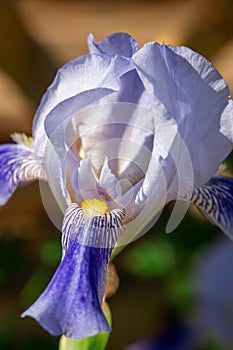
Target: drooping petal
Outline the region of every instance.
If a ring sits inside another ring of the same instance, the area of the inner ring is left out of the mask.
[[[33,180],[38,179],[46,179],[46,175],[42,165],[41,161],[34,152],[30,149],[21,145],[13,144],[5,144],[0,146],[0,206],[3,206],[9,199],[20,183],[22,183]]]
[[[22,317],[29,316],[35,318],[40,324],[44,328],[52,335],[58,335],[63,334],[71,338],[78,339],[86,337],[102,332],[109,332],[111,329],[103,313],[101,306],[103,299],[106,285],[107,269],[112,247],[118,237],[124,215],[122,211],[113,211],[105,216],[95,217],[90,221],[85,221],[83,214],[82,209],[75,204],[69,207],[66,213],[63,226],[63,247],[64,251],[63,258],[54,276],[46,289],[34,304],[22,314]]]
[[[97,43],[96,43],[93,33],[89,34],[88,39],[88,44],[89,50],[91,54],[99,54],[116,55],[120,55],[126,57],[132,57],[132,55],[136,52],[138,48],[138,44],[137,43],[129,34],[122,32],[116,32],[118,33],[113,33],[109,35],[103,40]]]
[[[209,221],[216,225],[228,236],[233,240],[233,179],[231,178],[221,176],[211,178],[206,184],[194,190],[190,200],[192,204],[196,205],[197,207]]]
[[[225,109],[229,107],[229,91],[224,81],[216,70],[211,66],[209,62],[190,50],[185,48],[174,50],[165,45],[160,45],[156,43],[150,43],[146,45],[134,55],[133,59],[137,66],[138,73],[143,82],[146,89],[154,102],[155,106],[165,119],[173,119],[179,127],[178,131],[186,146],[190,154],[192,160],[194,172],[194,182],[197,187],[206,182],[216,172],[219,165],[231,151],[232,145],[228,138],[224,136],[221,130],[221,118],[225,113]],[[160,105],[158,109],[158,100]],[[228,117],[230,113],[228,109]]]
[[[111,251],[110,249],[96,248],[80,245],[79,243],[73,242],[57,270],[52,280],[44,292],[35,303],[26,311],[21,316],[29,316],[35,318],[40,324],[44,328],[51,334],[57,336],[63,334],[70,338],[78,339],[86,337],[102,332],[110,332],[110,326],[106,320],[101,308],[102,301],[99,297],[98,292],[102,284],[106,284],[106,279],[107,265]]]

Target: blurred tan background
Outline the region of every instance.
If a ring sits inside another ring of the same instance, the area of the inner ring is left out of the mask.
[[[58,68],[67,61],[87,52],[86,37],[92,31],[97,41],[102,40],[108,34],[115,31],[125,31],[131,34],[139,43],[140,48],[146,41],[157,41],[175,45],[183,45],[188,46],[207,57],[216,67],[228,83],[233,94],[233,0],[168,0],[162,1],[144,0],[95,1],[10,0],[0,0],[0,143],[11,141],[9,135],[15,131],[30,134],[32,119],[42,95],[52,80]],[[39,191],[37,185],[31,185],[24,189],[19,189],[8,205],[0,210],[0,237],[18,237],[23,236],[28,243],[24,243],[24,252],[18,257],[28,256],[32,259],[33,263],[22,279],[17,280],[18,272],[13,273],[12,278],[16,279],[13,285],[3,279],[0,306],[0,328],[4,323],[9,324],[9,329],[30,327],[30,322],[15,321],[23,306],[17,301],[17,297],[33,270],[33,266],[37,266],[39,257],[39,251],[48,238],[59,240],[59,234],[49,222],[40,200]],[[127,334],[131,332],[129,342],[134,340],[134,334],[153,325],[137,324]],[[133,306],[130,292],[125,299]],[[127,317],[127,312],[122,307],[122,317]],[[15,238],[5,248],[11,249]],[[116,346],[112,345],[111,349],[120,349]],[[144,298],[148,298],[146,290]],[[136,295],[135,302],[139,305]]]
[[[0,0],[0,40],[1,44],[0,61],[0,138],[5,141],[13,130],[30,132],[31,120],[41,96],[51,81],[58,67],[67,61],[87,52],[86,38],[89,33],[93,32],[97,40],[101,40],[109,33],[116,31],[128,31],[138,42],[141,47],[145,41],[156,41],[168,43],[174,45],[186,45],[199,52],[211,60],[225,78],[233,90],[233,66],[232,62],[233,48],[233,3],[229,0],[192,0],[176,1],[172,0],[158,1],[94,1],[8,0]]]

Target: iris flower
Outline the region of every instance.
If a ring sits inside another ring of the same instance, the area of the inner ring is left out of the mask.
[[[233,234],[233,179],[216,174],[221,164],[232,150],[233,136],[233,104],[226,83],[209,61],[187,47],[175,47],[154,42],[147,43],[139,51],[136,41],[127,33],[113,33],[97,44],[92,34],[88,37],[89,54],[77,58],[63,66],[58,72],[53,82],[43,97],[33,121],[33,139],[17,134],[12,136],[16,144],[8,144],[0,146],[0,204],[4,206],[18,185],[35,179],[47,180],[64,216],[62,231],[62,260],[48,286],[37,300],[22,316],[31,316],[52,335],[63,334],[71,338],[78,339],[102,332],[110,332],[110,327],[101,308],[105,293],[108,263],[114,247],[124,245],[137,238],[153,224],[166,203],[178,199],[195,204],[207,218],[232,238]]]

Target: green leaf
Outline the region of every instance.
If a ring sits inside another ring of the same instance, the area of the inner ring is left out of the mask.
[[[64,336],[61,337],[59,345],[59,350],[104,350],[106,347],[110,334],[111,333],[100,333],[93,336],[85,338],[78,340],[71,339]],[[106,302],[104,302],[103,305],[103,310],[107,319],[111,325],[111,315],[110,310]]]

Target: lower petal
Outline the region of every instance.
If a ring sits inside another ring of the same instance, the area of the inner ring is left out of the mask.
[[[94,335],[103,332],[108,332],[111,330],[102,310],[102,304],[106,287],[108,265],[111,253],[114,246],[119,235],[122,221],[124,217],[124,211],[117,209],[99,216],[91,216],[88,219],[88,211],[93,213],[95,203],[99,210],[102,202],[103,207],[106,208],[105,203],[97,200],[87,200],[85,205],[86,209],[83,209],[74,203],[67,209],[63,225],[62,245],[63,249],[63,258],[50,283],[42,294],[32,306],[22,314],[22,317],[29,316],[37,320],[43,328],[53,335],[59,335],[63,334],[67,337],[75,339],[79,339]]]
[[[25,182],[39,178],[46,178],[45,173],[40,161],[33,151],[21,145],[11,144],[0,145],[0,206],[3,206],[9,199],[19,184]]]
[[[191,199],[191,203],[196,205],[197,207],[203,214],[207,219],[216,225],[228,236],[233,240],[233,179],[226,177],[220,176],[211,178],[206,184],[194,190]]]
[[[32,317],[38,321],[42,327],[46,329],[49,333],[56,336],[63,334],[70,338],[79,339],[103,332],[109,332],[111,329],[104,315],[101,307],[106,279],[107,267],[111,250],[110,248],[98,248],[80,245],[79,243],[73,242],[70,246],[56,272],[53,278],[44,292],[32,306],[22,314],[22,317],[28,316]]]

